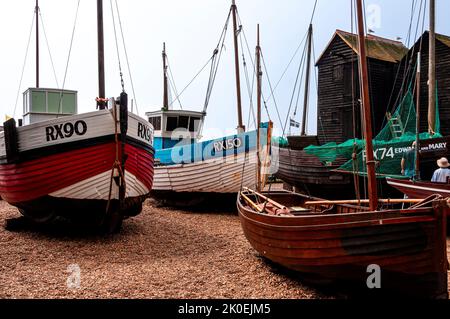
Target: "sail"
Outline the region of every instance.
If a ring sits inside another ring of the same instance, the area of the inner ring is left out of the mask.
[[[373,141],[375,159],[377,162],[376,172],[378,178],[391,177],[400,177],[401,171],[400,163],[404,153],[412,149],[412,144],[416,139],[416,109],[413,95],[411,87],[410,87],[394,113],[387,116],[387,123]],[[367,174],[366,168],[365,141],[358,139],[351,139],[341,144],[331,143],[320,146],[310,146],[304,150],[309,154],[316,156],[325,164],[333,163],[338,157],[348,159],[348,161],[337,171],[356,173],[363,176]],[[420,139],[421,141],[433,138],[441,138],[439,115],[436,116],[436,134],[432,135],[428,133],[420,133]],[[438,111],[438,103],[436,103],[436,108]]]

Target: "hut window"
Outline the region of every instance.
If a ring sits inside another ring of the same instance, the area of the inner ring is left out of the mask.
[[[177,129],[178,123],[178,117],[167,117],[167,121],[166,130],[170,132],[171,131],[175,131]]]
[[[338,112],[332,112],[331,115],[331,120],[333,124],[338,124],[339,122],[339,116]]]
[[[339,82],[343,80],[343,65],[338,65],[334,67],[333,72],[333,81],[335,82]]]
[[[344,100],[347,101],[352,101],[353,99],[353,94],[356,93],[357,87],[355,84],[355,75],[358,76],[358,69],[356,68],[352,68],[353,64],[354,63],[347,63],[346,65],[345,63],[343,70],[344,96]],[[352,87],[352,83],[355,85],[353,89]],[[355,90],[355,92],[352,91]]]
[[[149,122],[153,125],[154,129],[154,130],[159,131],[161,130],[161,117],[159,116],[157,117],[153,117],[149,118]]]
[[[190,120],[189,127],[189,131],[192,132],[196,132],[198,130],[200,122],[200,118],[196,117],[191,117]]]
[[[187,130],[189,126],[189,117],[185,116],[180,116],[179,118],[178,127],[181,128],[185,129]]]

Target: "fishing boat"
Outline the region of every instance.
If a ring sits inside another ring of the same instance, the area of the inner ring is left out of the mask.
[[[399,297],[411,296],[427,298],[448,298],[446,230],[446,215],[449,209],[449,202],[438,195],[424,200],[379,200],[377,191],[372,141],[371,112],[368,84],[366,50],[362,0],[357,0],[357,9],[360,53],[359,58],[361,73],[361,92],[364,116],[366,142],[369,200],[339,201],[323,200],[289,192],[263,192],[246,188],[238,194],[237,206],[242,227],[246,237],[254,249],[270,260],[287,268],[298,272],[304,276],[351,284],[366,291],[375,291],[386,297],[392,293]],[[371,281],[371,274],[375,274],[378,268],[382,287]],[[413,205],[406,209],[396,206],[406,204]]]
[[[37,75],[36,88],[30,88],[24,94],[24,112],[23,125],[17,126],[15,119],[11,119],[4,123],[4,132],[0,133],[0,196],[10,204],[18,208],[22,214],[36,222],[47,222],[58,216],[62,216],[84,220],[93,220],[104,226],[107,231],[114,232],[119,229],[124,218],[138,215],[141,211],[143,202],[148,196],[152,187],[154,155],[153,144],[153,127],[143,119],[128,111],[128,96],[123,91],[117,99],[105,99],[103,43],[103,11],[102,0],[98,0],[99,68],[99,98],[97,98],[97,111],[77,115],[77,97],[75,91],[46,89],[39,88],[39,79]],[[40,10],[36,2],[36,16]]]
[[[164,83],[163,106],[161,110],[146,113],[149,121],[154,126],[155,154],[155,172],[152,197],[162,200],[166,203],[179,206],[187,203],[184,199],[191,203],[200,201],[212,194],[219,195],[235,194],[244,186],[256,188],[257,183],[257,153],[269,155],[272,127],[272,123],[261,123],[255,130],[247,132],[242,119],[242,104],[241,100],[238,38],[237,7],[233,0],[228,18],[218,46],[214,51],[212,62],[212,77],[209,82],[205,106],[201,112],[183,109],[179,110],[174,110],[168,100],[168,93],[167,54],[164,46],[163,55]],[[215,59],[219,60],[230,18],[233,17],[233,33],[234,37],[238,125],[236,134],[205,141],[201,141],[201,135],[217,66]],[[258,138],[261,142],[259,151],[256,147]]]
[[[358,67],[356,60],[358,51],[356,34],[338,30],[334,34],[315,65],[318,71],[318,75],[316,80],[318,88],[317,111],[317,125],[318,131],[316,135],[308,135],[307,128],[310,99],[311,73],[314,67],[313,62],[313,24],[311,23],[308,29],[303,53],[289,108],[289,114],[295,106],[294,115],[290,120],[286,119],[283,135],[287,133],[287,142],[280,143],[279,152],[279,170],[275,176],[297,191],[311,195],[332,198],[343,196],[354,197],[358,183],[353,175],[335,171],[351,159],[348,154],[343,152],[332,158],[325,158],[317,156],[315,152],[309,152],[312,145],[319,149],[330,146],[332,142],[341,143],[349,139],[355,139],[360,136],[359,123],[356,119],[359,113],[359,96],[357,92],[358,82]],[[384,78],[389,79],[399,66],[401,60],[408,50],[401,42],[374,36],[367,35],[370,76],[370,90],[376,97],[373,102],[376,110],[384,108],[390,103],[389,94],[393,85],[391,80],[379,79]],[[304,95],[302,112],[296,111],[300,106],[295,103],[295,96],[299,97],[302,92],[302,82],[297,79],[304,80]],[[385,114],[380,112],[376,111],[373,118],[377,131]],[[297,112],[302,116],[300,121],[296,122]],[[351,155],[352,143],[349,143]]]
[[[415,160],[415,172],[414,177],[410,179],[406,178],[401,179],[391,178],[386,179],[388,184],[403,193],[409,198],[415,198],[422,199],[435,194],[445,197],[450,197],[450,184],[433,182],[422,179],[423,175],[423,167],[431,161],[435,169],[435,160],[443,156],[448,156],[450,153],[449,147],[450,137],[436,138],[423,141],[416,137]],[[434,19],[431,19],[429,37],[429,71],[428,82],[435,84],[429,86],[428,99],[428,119],[429,131],[436,132],[435,120],[438,116],[436,111],[437,107],[436,72],[436,42],[437,36],[435,32]],[[420,66],[421,52],[419,51],[417,59],[419,65],[417,69],[416,80],[418,88],[417,92],[417,114],[420,115],[420,91],[419,87],[421,82],[421,70]],[[417,121],[417,133],[420,129],[419,118]]]

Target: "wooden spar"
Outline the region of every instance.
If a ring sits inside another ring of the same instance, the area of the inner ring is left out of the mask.
[[[239,58],[238,36],[237,17],[237,7],[234,0],[232,0],[232,8],[231,6],[232,11],[233,21],[233,37],[234,41],[235,61],[236,84],[237,102],[238,124],[238,133],[242,133],[245,132],[245,127],[243,124],[242,110],[241,93],[240,75]]]
[[[417,180],[420,180],[420,94],[421,72],[421,53],[419,50],[417,58],[417,65],[416,88],[416,136],[415,157],[415,175]]]
[[[39,80],[40,78],[39,69],[40,71],[39,60],[40,60],[39,55],[39,4],[38,0],[36,0],[35,12],[36,18],[35,16],[36,22],[36,88],[39,88],[40,86]]]
[[[256,58],[257,80],[257,185],[257,191],[261,191],[261,135],[260,137],[261,129],[261,103],[262,85],[261,80],[262,76],[261,65],[261,51],[260,42],[259,23],[257,26],[257,37]]]
[[[371,202],[368,200],[345,200],[329,201],[323,200],[325,201],[309,201],[305,202],[305,205],[351,205],[368,204]],[[423,202],[423,199],[381,199],[380,198],[379,203],[386,204],[415,204]]]
[[[358,29],[359,37],[359,54],[360,66],[361,88],[361,92],[365,129],[366,151],[366,157],[368,177],[368,191],[370,199],[370,210],[375,211],[378,206],[377,184],[375,172],[375,164],[373,147],[372,132],[371,107],[369,93],[368,70],[367,63],[366,46],[362,0],[357,0]]]
[[[260,213],[264,212],[262,211],[264,210],[255,203],[248,197],[245,194],[241,193],[241,195],[246,202],[254,209]]]
[[[304,101],[303,114],[302,123],[301,136],[306,136],[306,127],[307,115],[309,99],[310,78],[311,68],[312,45],[313,28],[313,24],[310,24],[308,34],[308,46],[307,67],[306,76]]]
[[[167,63],[166,47],[164,42],[163,44],[163,50],[162,54],[163,60],[163,74],[164,84],[163,105],[163,109],[167,111],[169,109],[168,92],[168,84],[167,67]]]
[[[243,189],[248,192],[253,194],[259,197],[265,201],[271,204],[280,209],[287,209],[287,207],[273,200],[262,194],[247,187],[244,187]]]
[[[98,69],[99,91],[99,98],[97,104],[98,109],[102,110],[107,108],[106,104],[104,100],[105,98],[105,79],[104,56],[104,42],[103,19],[103,5],[102,0],[97,0],[97,20],[98,42]]]
[[[436,76],[436,45],[435,22],[435,0],[430,0],[430,22],[429,45],[429,91],[428,110],[428,114],[429,130],[432,135],[436,132]]]

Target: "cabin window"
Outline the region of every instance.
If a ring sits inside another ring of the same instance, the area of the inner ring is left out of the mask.
[[[47,112],[46,107],[46,94],[45,92],[37,91],[36,92],[32,92],[32,111],[35,112],[39,112],[43,113]]]
[[[198,130],[201,119],[197,117],[191,117],[190,120],[189,127],[189,131],[192,132],[197,132]]]
[[[177,129],[178,125],[178,117],[167,117],[167,120],[166,131],[175,131]]]
[[[343,74],[344,70],[343,65],[336,65],[338,66],[334,66],[333,73],[333,81],[335,82],[339,82],[343,80]]]
[[[161,117],[159,116],[157,117],[153,117],[149,118],[149,122],[153,125],[154,129],[154,130],[159,131],[161,130]]]
[[[181,128],[186,129],[186,131],[189,127],[189,117],[187,116],[180,116],[178,120],[178,127]]]

